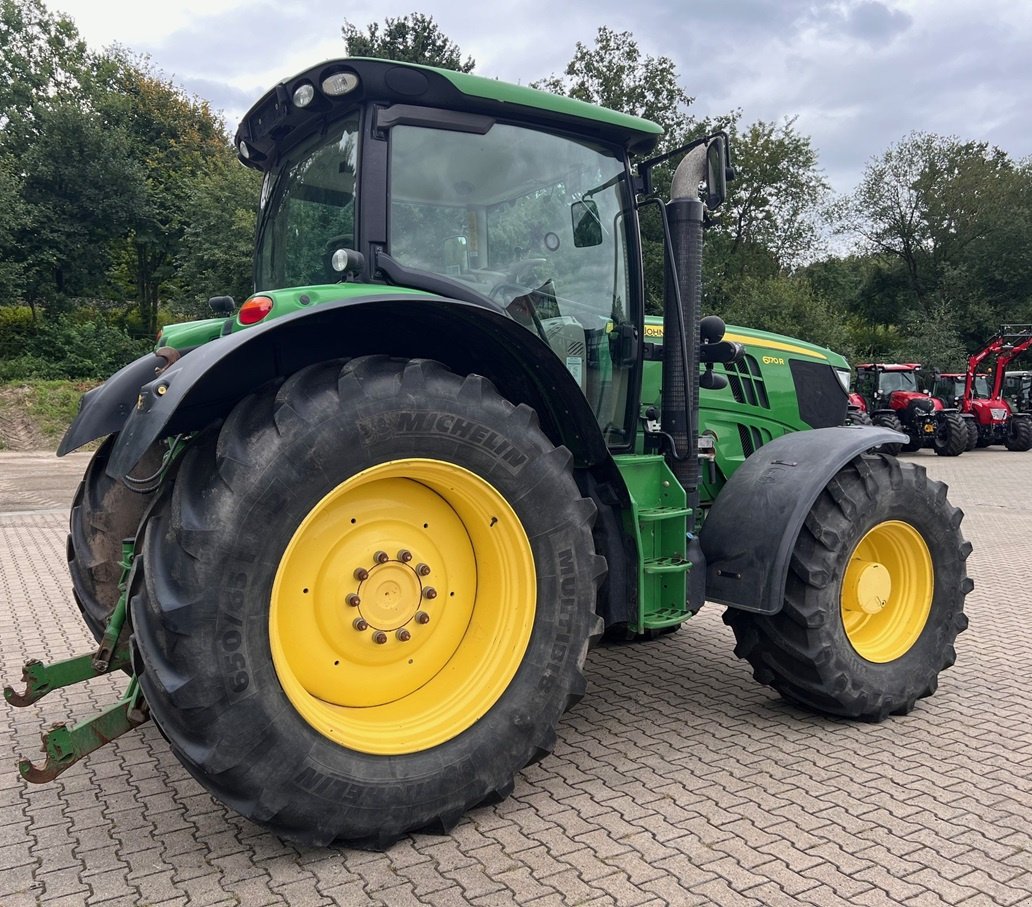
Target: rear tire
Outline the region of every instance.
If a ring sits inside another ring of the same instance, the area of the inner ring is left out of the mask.
[[[973,450],[978,446],[979,434],[978,425],[974,419],[963,419],[968,434],[967,451]]]
[[[958,456],[966,451],[969,443],[968,429],[960,415],[955,413],[946,413],[941,419],[933,439],[932,445],[936,454],[940,456]]]
[[[1027,451],[1032,449],[1032,419],[1012,417],[1007,438],[1005,444],[1007,449],[1013,451]]]
[[[905,433],[899,420],[894,414],[880,414],[871,418],[874,425],[892,430],[901,433]],[[898,454],[903,446],[903,442],[898,443],[884,444],[880,445],[874,449],[875,452],[886,453],[894,456]]]
[[[91,634],[99,643],[119,596],[118,584],[121,578],[122,540],[135,536],[142,517],[153,500],[154,491],[142,493],[131,490],[122,482],[108,476],[105,470],[117,436],[113,435],[107,438],[93,456],[77,489],[70,513],[67,552],[74,599]],[[136,470],[139,475],[148,476],[159,471],[164,448],[156,445],[147,452]]]
[[[577,491],[568,450],[551,445],[531,408],[509,404],[482,376],[459,377],[432,361],[368,357],[307,367],[277,388],[248,397],[187,451],[170,497],[155,506],[143,543],[143,584],[130,603],[135,637],[145,668],[140,679],[153,715],[186,769],[217,798],[283,837],[318,846],[338,839],[380,849],[410,830],[447,830],[472,806],[508,796],[516,773],[551,750],[559,717],[585,690],[582,668],[589,641],[602,631],[593,604],[606,566],[591,542],[595,507]]]
[[[928,480],[924,468],[887,457],[863,454],[844,467],[828,484],[811,509],[794,547],[782,611],[770,616],[729,609],[723,617],[737,636],[736,655],[749,661],[759,682],[774,688],[788,701],[827,714],[871,721],[909,712],[917,700],[935,692],[939,672],[955,663],[954,638],[968,625],[963,610],[964,597],[973,587],[964,563],[972,548],[960,534],[961,511],[947,503],[945,484]]]

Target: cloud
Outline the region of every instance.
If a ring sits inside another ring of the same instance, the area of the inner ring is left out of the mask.
[[[810,137],[837,191],[849,191],[856,183],[865,162],[915,130],[989,141],[1018,158],[1032,154],[1026,111],[1032,107],[1032,82],[1027,75],[1032,49],[1032,4],[995,0],[812,0],[643,0],[596,0],[564,4],[559,13],[553,0],[511,0],[503,6],[456,0],[425,0],[420,6],[466,54],[475,57],[479,74],[525,84],[565,69],[579,41],[592,46],[599,25],[632,32],[644,54],[671,56],[699,116],[718,116],[740,106],[745,123],[796,116],[796,129]],[[261,0],[171,0],[145,9],[130,0],[110,0],[118,9],[105,19],[95,0],[54,0],[57,8],[76,7],[90,27],[87,37],[97,48],[117,40],[150,54],[155,64],[186,88],[224,110],[231,130],[245,110],[274,83],[321,60],[346,53],[340,30],[345,18],[359,27],[413,12],[412,0],[352,0],[344,8],[335,0],[315,0],[293,5]]]
[[[910,15],[900,10],[891,10],[882,3],[871,0],[866,0],[846,9],[844,17],[845,32],[849,35],[872,43],[885,41],[908,29],[913,21]]]

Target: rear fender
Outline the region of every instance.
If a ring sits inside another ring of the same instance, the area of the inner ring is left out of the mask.
[[[881,444],[905,442],[906,436],[888,429],[865,426],[845,426],[793,433],[775,439],[759,449],[731,476],[709,511],[699,537],[707,565],[706,599],[755,613],[774,614],[781,609],[791,555],[805,518],[824,487],[853,457]]]
[[[542,428],[554,443],[568,446],[580,466],[607,462],[609,454],[591,408],[573,377],[545,343],[501,311],[482,304],[425,296],[386,294],[324,303],[215,340],[194,349],[137,389],[136,403],[122,425],[107,466],[112,477],[127,476],[151,444],[162,437],[195,431],[226,415],[239,400],[268,382],[281,379],[313,363],[367,354],[436,359],[462,375],[474,372],[492,379],[502,395],[514,403],[527,403],[537,411]],[[116,421],[113,413],[94,422],[109,427]],[[88,440],[81,431],[74,436],[79,444]]]
[[[99,386],[88,391],[81,397],[77,414],[67,430],[57,450],[57,455],[62,456],[93,440],[119,431],[136,405],[141,387],[154,379],[156,374],[168,364],[168,360],[153,353],[149,353],[120,369]]]

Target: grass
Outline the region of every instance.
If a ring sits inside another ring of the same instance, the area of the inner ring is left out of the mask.
[[[0,382],[0,449],[25,448],[49,449],[57,444],[77,412],[80,398],[84,392],[99,383],[95,381],[39,380]]]

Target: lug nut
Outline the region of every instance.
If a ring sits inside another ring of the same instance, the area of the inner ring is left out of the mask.
[[[353,576],[359,581],[362,582],[366,580],[369,576],[368,572],[365,568],[359,567],[355,569]]]
[[[426,599],[431,600],[436,598],[438,593],[433,587],[426,587],[423,591],[423,595]]]
[[[430,615],[426,612],[422,611],[418,611],[414,616],[417,623],[426,625],[430,620]]]
[[[388,638],[386,633],[380,630],[379,630],[374,633],[373,638],[374,643],[381,645],[386,643]]]
[[[349,606],[353,607],[357,607],[361,604],[361,600],[359,596],[355,593],[351,593],[346,597],[346,602]]]
[[[366,620],[360,617],[353,620],[353,626],[355,630],[362,632],[368,629],[368,624]]]
[[[411,552],[405,549],[403,549],[398,552],[397,558],[400,562],[404,563],[408,563],[414,558]]]
[[[381,564],[386,562],[390,560],[389,555],[385,551],[379,550],[374,555],[374,561]]]
[[[409,631],[404,628],[400,628],[396,633],[396,638],[401,642],[406,642],[411,639],[411,635]]]
[[[425,563],[421,563],[416,567],[416,571],[419,576],[426,576],[430,574],[431,570],[429,566]]]

